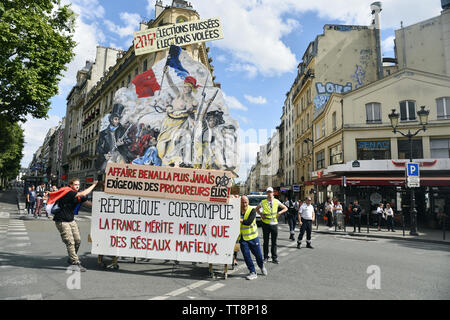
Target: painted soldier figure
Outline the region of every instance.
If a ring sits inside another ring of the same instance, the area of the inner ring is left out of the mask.
[[[109,123],[108,127],[100,132],[99,138],[96,150],[98,156],[95,162],[96,169],[103,171],[106,169],[106,165],[108,161],[116,163],[130,163],[134,158],[128,148],[127,130],[121,125],[120,121],[124,106],[121,104],[114,104],[112,112],[109,117]]]

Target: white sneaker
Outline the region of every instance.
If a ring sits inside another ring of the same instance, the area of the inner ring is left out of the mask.
[[[263,275],[266,276],[268,275],[268,271],[267,271],[266,267],[263,267],[261,270]]]
[[[251,273],[249,273],[246,277],[247,280],[252,280],[257,279],[257,274],[253,272]]]

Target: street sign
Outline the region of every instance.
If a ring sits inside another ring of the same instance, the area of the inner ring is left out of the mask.
[[[407,176],[414,176],[419,177],[419,163],[416,163],[410,162],[408,163],[407,164]]]
[[[406,177],[407,187],[412,188],[416,187],[420,187],[420,180],[419,165],[418,163],[408,162],[406,166]]]

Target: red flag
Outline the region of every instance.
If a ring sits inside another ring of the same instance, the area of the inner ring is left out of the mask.
[[[150,69],[140,74],[135,77],[132,82],[136,87],[136,93],[138,96],[138,98],[143,98],[153,96],[155,92],[161,89],[161,88],[156,79],[156,77],[152,69]]]

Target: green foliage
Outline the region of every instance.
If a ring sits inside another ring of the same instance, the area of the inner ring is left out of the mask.
[[[22,152],[24,145],[24,135],[23,130],[18,123],[11,123],[5,120],[0,120],[0,181],[7,181],[15,178],[19,173],[21,160],[23,156]]]
[[[66,66],[72,59],[74,55],[73,50],[76,44],[73,39],[75,15],[68,5],[60,6],[60,0],[1,0],[0,5],[0,117],[12,123],[19,121],[25,121],[25,117],[30,114],[35,118],[46,118],[50,105],[50,98],[58,93],[58,83]]]

